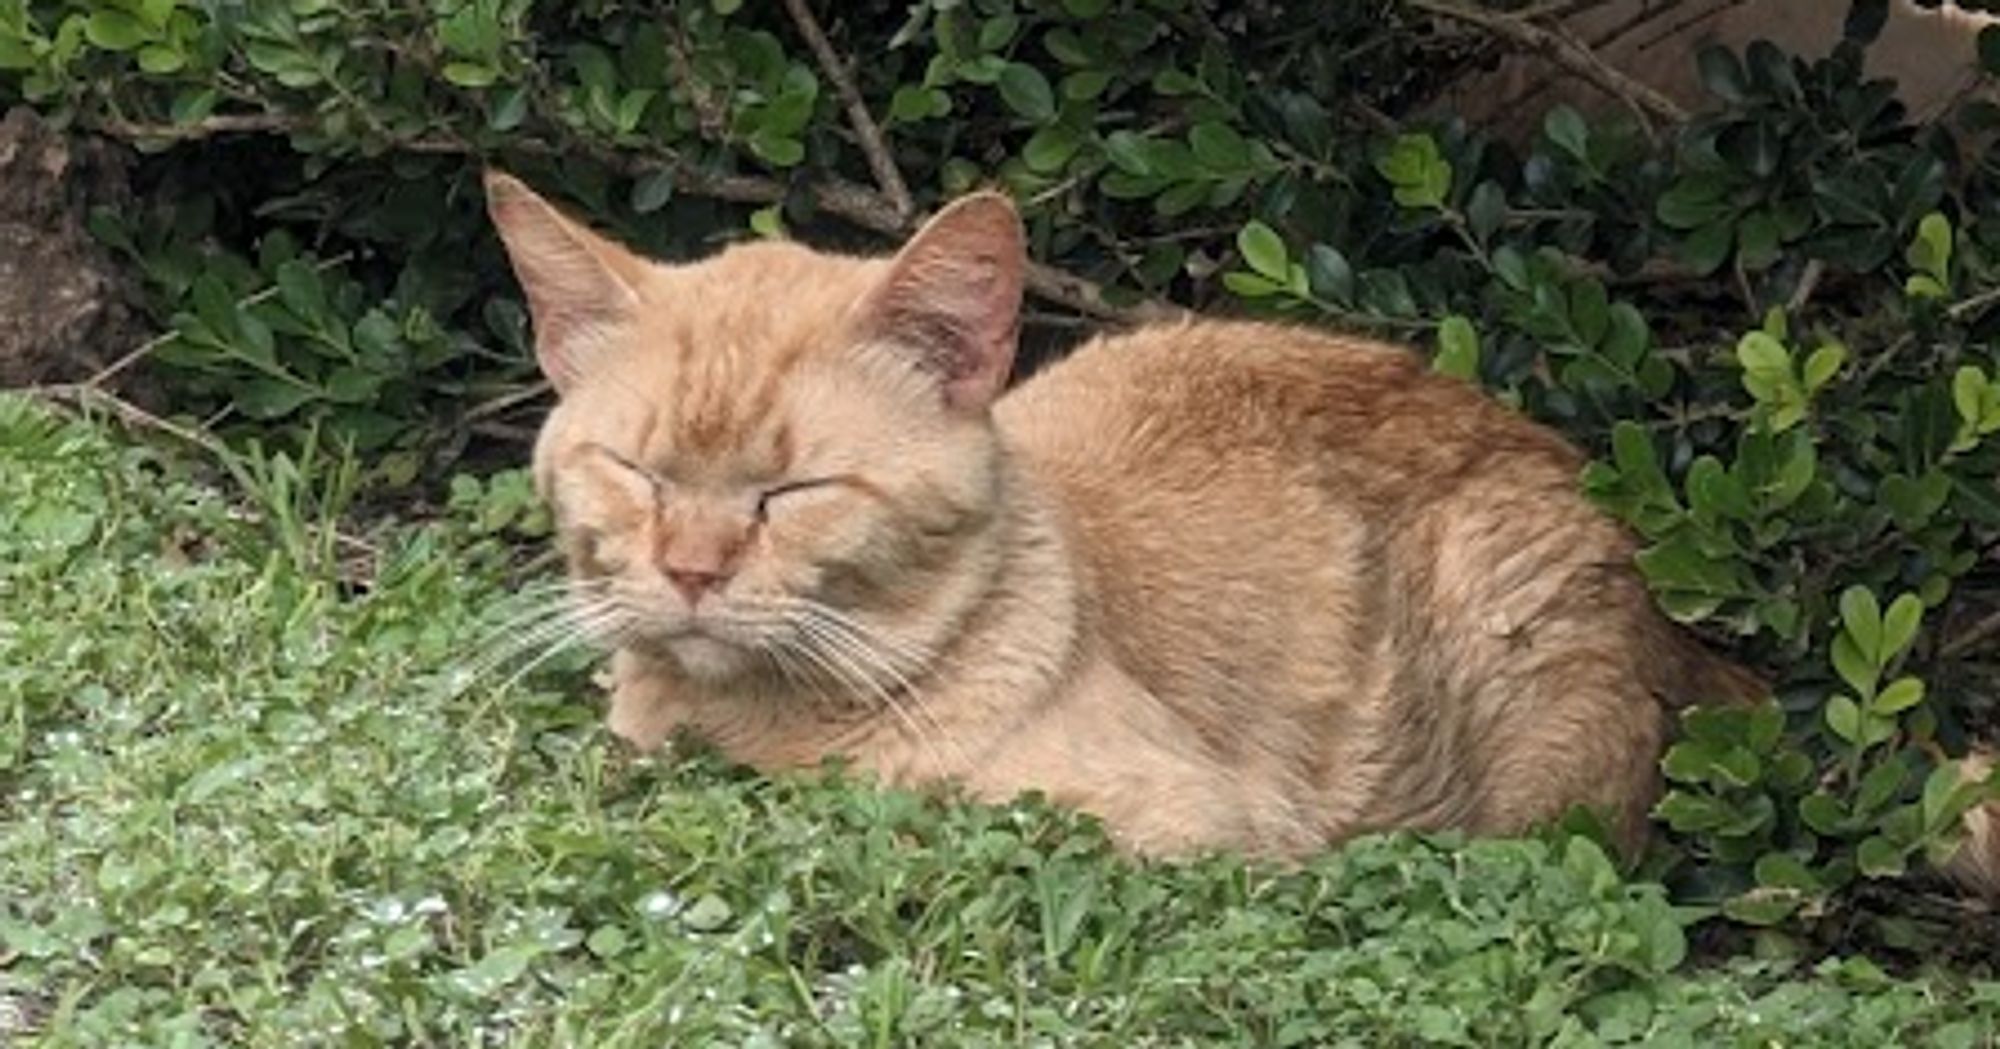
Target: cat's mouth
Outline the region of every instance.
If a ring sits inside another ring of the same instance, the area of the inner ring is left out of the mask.
[[[689,627],[664,640],[664,646],[675,663],[691,677],[709,680],[720,680],[736,676],[748,661],[748,650],[736,641],[698,627]]]
[[[714,681],[735,676],[749,663],[754,643],[723,622],[704,618],[686,617],[671,623],[657,625],[643,632],[640,643],[645,649],[666,657],[690,677]]]
[[[734,646],[736,642],[713,624],[689,619],[666,625],[660,625],[643,631],[644,639],[653,646],[671,649],[685,645],[702,643]]]

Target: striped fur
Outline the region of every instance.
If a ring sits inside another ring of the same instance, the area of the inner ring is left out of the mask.
[[[994,800],[1032,788],[1098,815],[1127,847],[1153,854],[1223,847],[1291,857],[1373,829],[1415,827],[1513,833],[1583,804],[1603,811],[1628,845],[1642,841],[1673,708],[1757,690],[1749,676],[1708,654],[1659,614],[1631,564],[1633,541],[1577,494],[1578,454],[1558,437],[1394,347],[1268,324],[1195,320],[1102,337],[1003,395],[1025,262],[1018,221],[1005,197],[978,194],[949,207],[893,259],[851,259],[778,242],[736,246],[695,265],[647,264],[563,216],[515,180],[495,175],[488,194],[534,310],[543,362],[563,392],[536,446],[535,466],[576,579],[610,592],[623,643],[614,657],[611,727],[644,748],[690,731],[760,769],[806,766],[836,754],[894,783],[951,783]]]

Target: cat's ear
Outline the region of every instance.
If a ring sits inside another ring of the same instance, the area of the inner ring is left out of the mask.
[[[1015,354],[1027,257],[1021,221],[1010,198],[998,192],[981,192],[957,200],[931,219],[892,260],[887,274],[863,305],[863,325],[868,335],[900,346],[919,356],[919,364],[941,378],[947,404],[964,411],[983,411],[1005,386]]]
[[[570,387],[587,369],[591,357],[621,327],[633,321],[649,262],[570,218],[515,177],[488,168],[484,180],[488,211],[508,251],[514,270],[525,292],[533,323],[537,357],[543,372],[559,393]]]

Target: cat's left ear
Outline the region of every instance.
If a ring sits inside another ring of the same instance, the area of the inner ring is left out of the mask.
[[[930,220],[893,259],[887,275],[862,306],[865,334],[900,345],[918,356],[918,364],[941,378],[947,403],[960,411],[983,411],[1005,387],[1016,352],[1026,259],[1025,236],[1012,200],[999,192],[980,192],[955,201]]]
[[[490,169],[483,176],[488,208],[524,292],[532,315],[538,364],[559,394],[566,391],[590,368],[592,358],[619,332],[632,322],[641,300],[637,289],[643,286],[650,263],[567,215],[515,177]]]

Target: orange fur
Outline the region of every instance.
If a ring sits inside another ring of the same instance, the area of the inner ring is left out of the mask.
[[[1098,815],[1127,847],[1154,854],[1217,847],[1293,856],[1368,830],[1407,826],[1512,833],[1584,804],[1606,812],[1629,845],[1642,839],[1672,707],[1744,692],[1748,676],[1707,654],[1660,615],[1631,565],[1632,540],[1577,494],[1578,455],[1558,437],[1391,346],[1267,324],[1197,320],[1100,338],[994,401],[1011,358],[1024,254],[1006,198],[980,194],[949,207],[892,260],[852,259],[776,242],[737,246],[696,265],[644,264],[560,214],[511,178],[489,181],[496,217],[531,294],[546,368],[575,370],[536,447],[536,477],[555,510],[574,576],[611,596],[620,632],[609,724],[643,748],[686,730],[760,769],[810,765],[837,754],[893,783],[952,782],[991,800],[1034,789]],[[632,305],[577,332],[564,303],[619,301]],[[692,597],[673,581],[675,571],[714,577]]]

